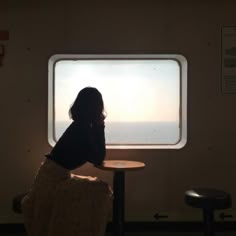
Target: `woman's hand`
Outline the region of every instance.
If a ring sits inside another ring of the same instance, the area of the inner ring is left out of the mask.
[[[80,175],[71,174],[71,178],[77,180],[81,180],[96,181],[97,179],[97,177],[88,176],[84,176]]]

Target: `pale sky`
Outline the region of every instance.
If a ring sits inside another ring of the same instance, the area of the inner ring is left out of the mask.
[[[173,60],[119,60],[115,60],[76,60],[78,61],[68,60],[60,61],[56,63],[55,72],[55,94],[56,116],[56,121],[65,121],[69,120],[68,111],[80,90],[88,86],[96,87],[102,94],[107,115],[106,121],[134,122],[157,121],[179,121],[180,71],[178,63]]]

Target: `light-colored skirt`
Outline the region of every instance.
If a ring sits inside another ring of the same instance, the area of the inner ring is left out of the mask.
[[[79,176],[71,175],[70,171],[58,165],[53,161],[46,159],[42,164],[37,173],[33,186],[27,195],[23,200],[22,204],[25,226],[28,236],[104,236],[107,222],[111,213],[112,203],[112,193],[109,187],[105,182],[89,178]]]

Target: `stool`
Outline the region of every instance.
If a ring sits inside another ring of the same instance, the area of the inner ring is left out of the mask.
[[[21,203],[23,199],[27,194],[28,193],[20,193],[16,195],[13,199],[12,204],[12,208],[15,213],[20,214],[22,213],[22,208]]]
[[[226,209],[231,207],[231,198],[230,194],[223,191],[214,189],[206,188],[198,188],[190,190],[189,190],[185,192],[185,203],[193,207],[198,208],[202,208],[203,210],[203,217],[205,229],[205,236],[213,236],[214,234],[214,210],[219,209]]]

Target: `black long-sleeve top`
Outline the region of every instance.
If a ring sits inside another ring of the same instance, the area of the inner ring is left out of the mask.
[[[45,155],[48,159],[54,160],[58,164],[69,170],[73,170],[87,162],[93,163],[94,165],[98,165],[102,164],[103,160],[105,159],[106,151],[105,144],[104,125],[84,123],[73,121],[63,134],[49,154]]]

